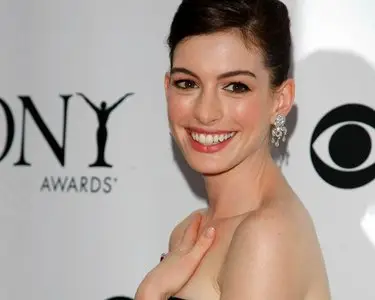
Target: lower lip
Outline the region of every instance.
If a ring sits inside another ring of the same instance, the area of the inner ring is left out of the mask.
[[[214,153],[220,151],[225,147],[228,145],[235,135],[228,139],[224,141],[217,144],[209,145],[204,145],[196,141],[192,138],[191,134],[189,134],[190,139],[191,143],[193,149],[199,152],[206,153]]]

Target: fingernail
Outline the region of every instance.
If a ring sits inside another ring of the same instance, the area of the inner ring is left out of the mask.
[[[210,227],[206,230],[205,235],[207,238],[213,238],[215,233],[215,229],[212,227]]]

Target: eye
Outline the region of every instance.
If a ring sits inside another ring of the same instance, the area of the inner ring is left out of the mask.
[[[348,104],[334,109],[324,116],[315,128],[310,145],[310,150],[312,162],[316,170],[323,180],[330,184],[339,188],[348,189],[357,188],[367,184],[375,178],[375,111],[367,106],[356,104]]]
[[[192,80],[187,80],[183,79],[185,80],[177,80],[173,81],[173,86],[174,86],[180,89],[192,89],[197,87],[196,83]]]
[[[247,85],[244,84],[240,82],[239,82],[230,83],[230,84],[226,86],[225,87],[224,89],[232,93],[244,93],[250,91],[250,90]]]

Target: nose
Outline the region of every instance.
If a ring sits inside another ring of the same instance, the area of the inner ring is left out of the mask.
[[[203,92],[197,100],[194,106],[194,116],[201,124],[206,125],[210,125],[215,123],[223,117],[223,109],[222,104],[218,96],[213,92]]]

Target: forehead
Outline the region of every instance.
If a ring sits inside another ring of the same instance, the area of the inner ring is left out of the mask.
[[[189,68],[196,72],[200,72],[208,74],[217,74],[222,73],[236,69],[246,69],[259,74],[266,72],[263,61],[263,57],[261,53],[256,47],[245,44],[244,40],[239,33],[233,32],[220,32],[211,34],[195,36],[189,38],[179,43],[174,52],[173,66]]]

